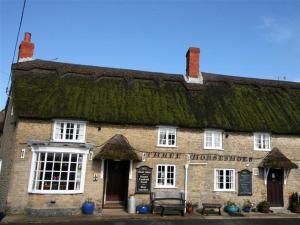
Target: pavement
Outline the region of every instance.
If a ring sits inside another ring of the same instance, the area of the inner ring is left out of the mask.
[[[295,219],[300,220],[300,214],[292,213],[267,213],[269,214],[255,212],[243,213],[239,216],[229,216],[226,212],[222,212],[222,215],[220,216],[216,214],[209,214],[204,216],[197,212],[193,212],[192,214],[187,214],[183,217],[179,215],[167,215],[162,217],[158,214],[129,214],[124,211],[109,209],[111,210],[105,210],[100,213],[95,213],[92,215],[78,215],[55,217],[54,216],[48,217],[34,217],[26,215],[8,215],[4,217],[0,224],[7,224],[14,223],[18,224],[43,223],[69,223],[73,221],[87,223],[93,221],[111,221],[116,220],[120,221],[125,220],[179,220],[217,220],[240,219],[273,219],[278,218],[282,219],[284,218]]]

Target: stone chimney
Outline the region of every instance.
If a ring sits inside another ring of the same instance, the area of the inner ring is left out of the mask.
[[[202,74],[201,74],[199,66],[200,60],[200,48],[190,47],[187,52],[186,55],[186,74],[185,78],[186,82],[191,83],[198,83],[202,84],[203,82]]]
[[[21,62],[33,60],[32,59],[34,49],[34,45],[31,41],[31,33],[27,32],[25,32],[24,39],[21,43],[19,47],[18,62]]]

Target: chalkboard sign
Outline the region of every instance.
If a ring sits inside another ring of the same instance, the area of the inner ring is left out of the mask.
[[[136,180],[136,193],[139,194],[147,194],[151,192],[151,184],[152,172],[152,168],[151,168],[147,166],[142,166],[136,169],[137,173]]]
[[[241,196],[248,196],[252,195],[252,172],[251,172],[248,170],[243,170],[238,172],[239,190],[238,195]]]

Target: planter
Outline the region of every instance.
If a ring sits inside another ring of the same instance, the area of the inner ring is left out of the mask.
[[[140,214],[146,214],[150,212],[150,207],[149,206],[141,205],[136,207],[136,211]]]
[[[296,213],[300,213],[300,205],[298,206],[292,206],[292,212]]]
[[[193,212],[193,208],[191,207],[186,207],[186,212],[190,214]]]
[[[249,212],[251,211],[251,207],[245,207],[244,206],[243,211],[248,213]]]
[[[83,214],[93,214],[94,208],[95,208],[95,204],[94,203],[86,202],[82,205],[82,210]]]
[[[226,206],[226,211],[229,213],[234,213],[238,212],[239,208],[236,206]]]

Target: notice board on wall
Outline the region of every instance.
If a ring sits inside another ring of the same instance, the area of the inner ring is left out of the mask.
[[[252,172],[249,172],[251,171],[244,169],[246,170],[239,171],[238,174],[238,195],[241,196],[248,196],[252,195]]]
[[[146,194],[151,193],[152,172],[152,168],[151,168],[147,166],[142,166],[136,169],[136,193],[139,194]]]

